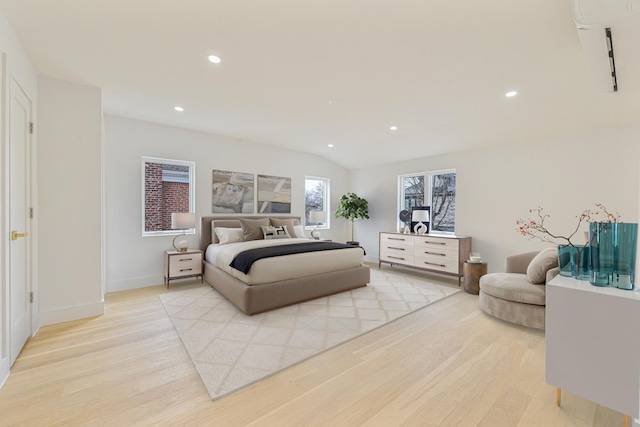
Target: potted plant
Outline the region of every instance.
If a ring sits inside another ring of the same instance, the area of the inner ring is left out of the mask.
[[[360,197],[354,193],[348,193],[340,197],[339,206],[335,214],[335,218],[344,218],[351,221],[351,241],[346,242],[347,244],[354,245],[359,245],[359,242],[354,241],[354,221],[358,219],[369,219],[368,208],[368,203],[366,199]]]

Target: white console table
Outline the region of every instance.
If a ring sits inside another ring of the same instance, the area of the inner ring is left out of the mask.
[[[562,389],[624,414],[626,425],[629,417],[640,419],[640,292],[592,286],[589,282],[561,276],[557,276],[546,286],[546,382],[558,388],[558,402],[560,406],[560,390]]]

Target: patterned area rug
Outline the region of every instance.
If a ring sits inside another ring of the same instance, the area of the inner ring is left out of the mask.
[[[365,333],[459,291],[455,288],[432,283],[426,279],[399,272],[380,271],[371,269],[371,284],[362,288],[251,316],[245,315],[212,288],[207,287],[162,294],[160,298],[188,352],[210,395],[214,400],[301,361]]]

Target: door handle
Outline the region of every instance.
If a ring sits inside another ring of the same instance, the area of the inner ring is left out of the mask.
[[[17,231],[13,230],[11,232],[11,241],[16,240],[19,238],[23,238],[27,236],[27,233],[18,233]]]

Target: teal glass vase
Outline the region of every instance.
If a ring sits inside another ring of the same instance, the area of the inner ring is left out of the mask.
[[[589,226],[590,268],[590,273],[589,282],[595,286],[605,287],[613,285],[614,259],[614,223],[591,222]]]
[[[590,280],[590,249],[588,245],[580,246],[559,245],[558,248],[559,274],[563,276],[573,277],[579,280]]]
[[[561,276],[572,277],[572,260],[574,256],[574,251],[575,247],[567,245],[558,245],[558,255],[559,273]]]
[[[634,223],[615,223],[613,228],[614,232],[614,266],[612,280],[612,286],[627,290],[633,290],[635,287],[635,274],[637,247],[637,240],[638,224]]]

